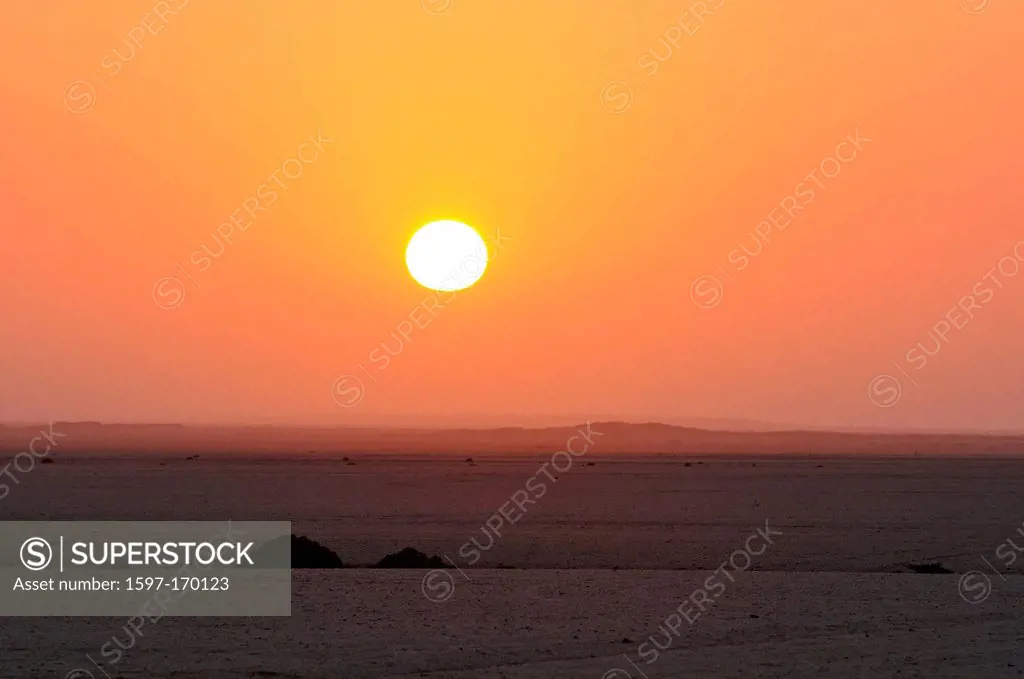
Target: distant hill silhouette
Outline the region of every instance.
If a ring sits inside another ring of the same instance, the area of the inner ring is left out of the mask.
[[[551,454],[565,448],[570,437],[576,436],[575,451],[583,450],[579,432],[588,430],[586,423],[571,427],[466,429],[295,427],[224,427],[169,425],[132,425],[56,422],[52,429],[61,434],[54,451],[64,454],[112,455],[158,453],[172,456],[222,454],[336,456],[372,453],[474,456],[475,461],[488,454]],[[735,455],[751,454],[890,455],[1024,455],[1024,435],[970,433],[954,434],[928,433],[857,433],[818,431],[722,431],[653,423],[605,422],[592,422],[593,442],[588,453]],[[17,455],[39,432],[40,426],[0,426],[0,454]]]

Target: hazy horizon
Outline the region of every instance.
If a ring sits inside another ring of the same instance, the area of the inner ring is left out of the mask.
[[[544,416],[517,419],[495,415],[472,418],[419,416],[368,418],[363,422],[293,421],[267,419],[262,421],[136,421],[71,420],[62,418],[0,422],[0,427],[18,428],[38,426],[50,422],[77,425],[126,426],[173,426],[197,428],[252,428],[269,427],[285,429],[411,429],[456,430],[539,429],[570,428],[589,421],[628,425],[636,427],[661,426],[729,433],[812,432],[819,433],[897,435],[903,434],[1024,436],[1024,427],[1016,429],[956,428],[905,428],[863,425],[814,425],[795,423],[767,422],[726,418],[686,418],[642,420],[602,415],[596,417]]]

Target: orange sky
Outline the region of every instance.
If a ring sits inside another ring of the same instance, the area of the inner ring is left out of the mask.
[[[706,2],[651,0],[431,0],[228,2],[107,0],[102,3],[10,3],[0,33],[2,129],[0,420],[92,419],[126,421],[358,423],[408,417],[503,415],[659,419],[725,417],[820,425],[1022,428],[1024,275],[988,274],[1024,239],[1018,180],[1024,173],[1023,3],[1013,0]],[[458,294],[381,369],[369,359],[428,295],[404,271],[404,245],[418,225],[443,217],[461,219],[506,243],[479,284]],[[234,214],[231,241],[215,259],[192,258]],[[360,400],[351,405],[331,385],[344,374],[361,376]],[[968,316],[947,313],[972,293],[978,301]],[[247,201],[262,191],[265,207],[247,218]],[[913,351],[918,342],[933,349],[924,366]],[[945,338],[937,352],[929,335],[937,324]]]

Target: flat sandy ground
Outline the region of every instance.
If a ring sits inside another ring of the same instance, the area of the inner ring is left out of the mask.
[[[987,601],[973,606],[958,596],[956,575],[744,573],[692,626],[685,624],[656,662],[647,665],[637,657],[637,648],[705,577],[704,573],[659,571],[475,571],[446,603],[431,603],[420,593],[422,571],[354,571],[300,574],[295,579],[294,616],[282,619],[165,619],[145,628],[118,665],[106,665],[98,650],[115,635],[128,646],[123,619],[13,620],[0,625],[3,677],[63,677],[74,668],[89,669],[97,679],[104,674],[86,659],[88,653],[113,677],[297,677],[377,679],[387,677],[550,679],[584,677],[613,679],[679,677],[732,679],[752,677],[921,677],[950,679],[1020,677],[1024,671],[1024,623],[1021,619],[1024,577],[999,582]],[[605,674],[618,667],[630,674]]]
[[[365,565],[405,546],[448,556],[462,569],[445,572],[455,586],[452,597],[436,604],[423,595],[424,571],[345,570],[295,572],[293,617],[270,619],[171,619],[149,625],[117,664],[105,664],[99,649],[115,635],[127,642],[122,619],[4,619],[0,624],[0,677],[64,677],[77,667],[103,678],[87,653],[113,677],[459,677],[558,678],[759,677],[1024,677],[1024,555],[1008,568],[994,553],[1009,538],[1024,546],[1024,462],[958,460],[615,459],[584,456],[553,482],[537,470],[551,458],[454,460],[397,459],[353,455],[355,465],[301,458],[287,460],[61,459],[25,474],[0,505],[1,519],[293,520],[295,531],[330,545],[349,563]],[[657,628],[765,521],[782,534],[695,620],[667,638]],[[472,536],[487,544],[480,526],[533,477],[544,480],[548,491],[508,526],[473,568],[458,551]],[[961,594],[961,576],[970,571],[984,572],[989,588],[983,601],[970,604]],[[907,574],[905,564],[938,561],[956,572],[948,575]],[[652,664],[638,656],[638,646],[653,635],[667,647]]]

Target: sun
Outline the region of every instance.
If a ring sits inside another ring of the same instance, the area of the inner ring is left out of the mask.
[[[422,286],[433,290],[447,292],[465,289],[476,283],[483,276],[488,260],[487,244],[475,229],[461,222],[450,220],[442,220],[427,224],[419,229],[410,240],[406,250],[406,263],[411,276]]]

